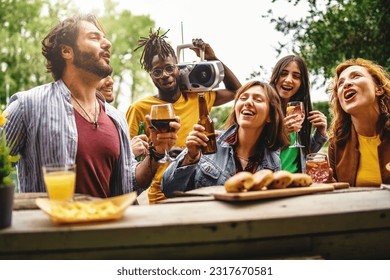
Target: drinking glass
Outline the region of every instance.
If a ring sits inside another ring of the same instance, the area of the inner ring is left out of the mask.
[[[299,120],[301,123],[302,124],[304,120],[305,116],[305,111],[303,102],[297,101],[291,101],[293,102],[288,102],[286,112],[286,116],[292,115],[296,115],[296,116],[295,120]],[[295,138],[294,143],[289,146],[289,148],[300,148],[304,147],[304,146],[300,144],[298,132],[296,130],[295,133]]]
[[[74,164],[69,165],[52,164],[42,166],[45,185],[48,193],[49,199],[53,200],[72,201],[75,190],[76,172],[76,165]]]
[[[318,153],[311,153],[306,156],[306,172],[313,180],[313,182],[319,183],[323,183],[327,181],[329,176],[329,166],[326,154]]]
[[[169,125],[170,121],[171,122],[177,121],[175,119],[175,114],[174,109],[171,103],[167,103],[169,104],[164,104],[152,105],[150,114],[151,120],[151,125],[158,131],[162,133],[164,133],[172,131],[172,129]],[[164,163],[172,161],[172,159],[169,155],[167,150],[166,148],[164,153],[165,153],[164,157],[160,160],[159,161],[160,163]]]

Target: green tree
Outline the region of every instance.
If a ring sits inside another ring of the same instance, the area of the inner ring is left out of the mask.
[[[327,101],[321,101],[319,102],[314,102],[313,105],[313,110],[317,110],[320,111],[326,116],[327,120],[328,128],[331,122],[331,117],[330,113],[329,102]]]
[[[50,29],[61,20],[79,12],[73,8],[72,0],[54,2],[50,0],[0,0],[0,40],[2,44],[0,51],[0,104],[5,104],[8,97],[19,91],[28,89],[53,80],[50,74],[46,73],[45,60],[41,52],[41,41]],[[99,17],[99,11],[94,11],[103,24],[108,37],[113,45],[111,51],[111,63],[114,69],[114,78],[117,85],[115,94],[117,98],[120,92],[127,88],[131,93],[130,102],[145,93],[150,94],[152,87],[149,76],[140,66],[139,61],[141,51],[134,53],[139,37],[147,35],[150,28],[154,28],[155,23],[147,16],[136,16],[127,10],[119,12],[115,10],[118,5],[115,1],[105,0],[103,14]]]
[[[232,109],[232,105],[228,105],[224,106],[221,106],[213,107],[210,112],[210,115],[213,120],[215,129],[222,130],[224,129],[224,125]]]
[[[69,1],[64,1],[60,4],[51,4],[49,0],[0,0],[0,40],[2,43],[0,50],[0,104],[5,104],[7,97],[18,91],[27,89],[46,82],[50,81],[51,77],[45,72],[45,63],[44,58],[41,53],[41,41],[51,26],[58,21],[58,17],[64,14],[65,8]]]
[[[347,59],[360,57],[374,61],[390,71],[390,49],[388,45],[390,38],[390,4],[388,0],[330,0],[324,1],[306,0],[309,6],[309,11],[307,16],[298,20],[289,20],[285,17],[280,17],[274,18],[272,10],[268,11],[268,16],[271,22],[275,24],[276,29],[286,35],[292,35],[292,50],[304,58],[312,74],[322,75],[327,79],[332,77],[336,66],[341,62]],[[295,5],[304,1],[298,0],[287,0]],[[289,44],[281,42],[279,52]],[[274,3],[279,0],[273,0]]]

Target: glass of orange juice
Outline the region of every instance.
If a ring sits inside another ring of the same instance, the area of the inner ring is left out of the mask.
[[[57,200],[68,201],[72,200],[75,191],[76,169],[76,164],[65,165],[57,164],[53,164],[51,165],[45,165],[42,167],[46,189],[48,193],[49,199],[53,200]]]

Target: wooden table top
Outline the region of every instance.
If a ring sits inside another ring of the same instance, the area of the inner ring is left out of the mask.
[[[105,259],[115,258],[119,259],[188,258],[265,258],[291,255],[320,255],[325,258],[381,258],[390,257],[390,193],[386,188],[380,189],[360,189],[344,190],[293,197],[257,201],[239,202],[208,201],[135,206],[128,207],[123,218],[117,221],[100,223],[67,225],[58,226],[52,223],[47,215],[40,210],[24,210],[14,211],[12,226],[6,229],[0,230],[0,258],[10,259],[27,258],[44,259],[48,258]]]
[[[15,193],[14,196],[14,200],[13,209],[16,210],[24,210],[39,209],[35,202],[36,198],[48,198],[48,197],[47,193],[41,192],[33,192],[29,193]],[[81,201],[90,200],[94,199],[94,198],[88,195],[80,194],[75,194],[74,196],[74,200],[77,201]]]

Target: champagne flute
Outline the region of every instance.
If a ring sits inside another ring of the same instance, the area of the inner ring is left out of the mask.
[[[177,121],[175,119],[175,113],[173,107],[171,103],[166,103],[168,104],[164,104],[152,105],[150,115],[151,119],[151,124],[155,129],[161,133],[164,133],[172,131],[172,129],[169,124],[171,122]],[[160,163],[164,163],[172,161],[172,159],[169,155],[167,150],[166,148],[164,153],[165,153],[164,157],[160,160],[159,161]]]
[[[293,102],[288,102],[287,106],[286,113],[287,116],[292,115],[297,115],[295,119],[296,120],[300,120],[301,125],[302,124],[304,120],[305,116],[305,111],[303,102],[297,101],[291,101]],[[297,131],[295,131],[295,138],[294,143],[289,146],[289,148],[303,148],[304,146],[300,144],[299,137],[299,135]]]

